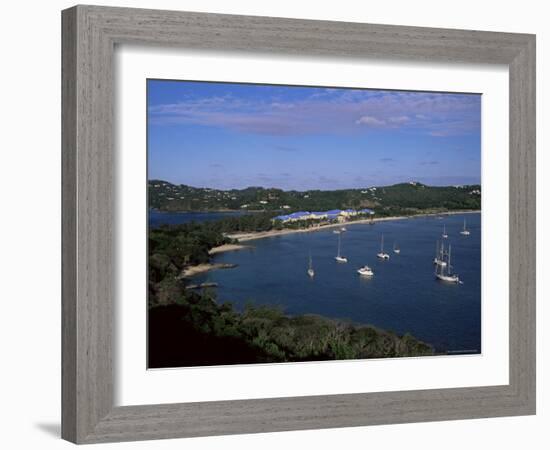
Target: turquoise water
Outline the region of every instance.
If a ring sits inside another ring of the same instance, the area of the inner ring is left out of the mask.
[[[402,334],[409,333],[433,345],[440,352],[480,353],[481,349],[481,214],[447,215],[443,219],[424,217],[367,224],[346,225],[348,231],[342,235],[342,254],[348,258],[348,264],[337,263],[334,259],[337,249],[337,236],[332,229],[309,233],[299,233],[257,240],[248,242],[253,248],[215,255],[215,262],[238,263],[238,268],[213,271],[193,279],[198,282],[210,281],[220,283],[217,292],[219,302],[231,301],[237,309],[243,309],[246,303],[278,305],[291,315],[310,313],[366,324],[370,324]],[[452,245],[452,265],[464,284],[446,284],[435,280],[433,261],[436,241],[441,235],[444,223],[449,237],[446,241]],[[379,260],[376,255],[380,247],[380,237],[384,233],[385,249],[391,255],[388,261]],[[371,279],[360,277],[355,270],[365,264],[371,266],[375,274]],[[311,280],[307,275],[308,256],[311,252],[316,276]],[[459,235],[465,217],[471,236]],[[402,254],[394,254],[392,250],[394,240],[398,243]]]

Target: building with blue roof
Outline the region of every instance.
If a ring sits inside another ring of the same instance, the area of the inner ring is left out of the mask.
[[[374,214],[374,211],[371,209],[365,208],[358,211],[358,213],[363,214]]]
[[[278,220],[284,222],[288,221],[290,219],[289,215],[281,215],[274,217],[273,220]]]
[[[353,209],[348,209],[341,211],[341,213],[340,214],[346,217],[353,216],[357,215],[357,211]]]
[[[352,209],[341,210],[337,209],[324,212],[316,211],[318,212],[300,211],[285,215],[280,215],[273,218],[273,221],[289,222],[293,222],[301,220],[320,220],[324,219],[332,221],[338,221],[345,222],[347,217],[355,216],[359,214],[374,214],[373,210],[366,208],[359,211]]]

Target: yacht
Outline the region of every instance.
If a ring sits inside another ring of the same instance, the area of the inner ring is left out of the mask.
[[[451,247],[449,244],[449,248],[447,254],[447,263],[445,267],[441,266],[436,266],[435,275],[437,279],[444,282],[453,283],[461,283],[459,278],[457,274],[450,273],[452,269],[451,262]]]
[[[436,244],[436,251],[434,261],[434,265],[444,267],[448,264],[447,263],[444,258],[444,248],[442,243],[441,247],[439,241],[437,241]]]
[[[373,276],[374,274],[371,268],[367,265],[366,265],[357,270],[357,272],[362,276]]]
[[[444,224],[443,229],[443,231],[442,238],[447,239],[448,237],[448,235],[446,231],[446,227]]]
[[[340,230],[340,232],[345,232],[348,230],[344,227],[341,227]]]
[[[400,254],[400,249],[397,245],[395,241],[393,247],[393,252],[396,254]]]
[[[464,219],[464,221],[463,230],[459,232],[461,233],[459,234],[466,235],[470,235],[470,231],[468,229],[467,231],[466,224],[466,219]]]
[[[390,258],[389,254],[385,253],[383,248],[384,242],[384,237],[382,234],[381,239],[381,247],[380,251],[377,255],[378,258],[383,259],[388,259]]]
[[[338,237],[338,250],[337,255],[335,258],[335,259],[337,262],[346,263],[348,262],[347,258],[341,255],[341,235],[339,232]]]
[[[307,273],[309,277],[314,277],[315,273],[312,264],[312,259],[310,254],[309,259],[309,264],[308,268]]]

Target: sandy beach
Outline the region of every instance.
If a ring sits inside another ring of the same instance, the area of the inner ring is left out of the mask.
[[[212,248],[209,252],[210,255],[214,255],[220,253],[239,250],[246,248],[250,248],[251,247],[247,245],[233,244],[225,244],[220,246]]]
[[[306,233],[319,231],[332,228],[336,228],[352,226],[358,224],[364,224],[372,222],[370,218],[341,223],[334,223],[315,226],[305,229],[294,229],[272,230],[261,232],[252,232],[227,235],[227,237],[243,242],[254,240],[291,234],[298,233]],[[479,213],[479,210],[467,210],[463,211],[456,211],[442,212],[426,213],[409,216],[396,216],[376,218],[372,219],[374,223],[378,222],[408,219],[413,219],[418,217],[435,216],[455,215],[458,214]]]

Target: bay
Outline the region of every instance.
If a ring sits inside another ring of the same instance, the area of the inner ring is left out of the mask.
[[[348,258],[348,263],[337,263],[334,258],[337,250],[337,236],[332,229],[308,233],[298,233],[250,241],[251,248],[215,255],[215,262],[238,264],[235,269],[213,271],[194,278],[195,282],[214,282],[220,284],[216,290],[218,302],[230,302],[239,310],[243,310],[247,303],[258,305],[278,305],[289,315],[314,314],[375,326],[401,334],[409,333],[434,346],[438,352],[481,353],[481,214],[456,214],[439,219],[431,216],[379,222],[374,225],[362,224],[346,224],[347,232],[342,234],[342,254]],[[446,284],[435,279],[433,261],[437,239],[441,238],[444,223],[449,237],[445,242],[452,245],[452,266],[464,284]],[[373,268],[374,276],[370,279],[357,275],[357,269],[366,263]],[[391,255],[388,261],[377,259],[382,233],[385,240],[385,250]],[[306,272],[310,253],[316,275],[311,279]],[[471,234],[467,237],[459,234],[465,218]],[[395,240],[402,251],[399,255],[392,252],[392,248]]]

